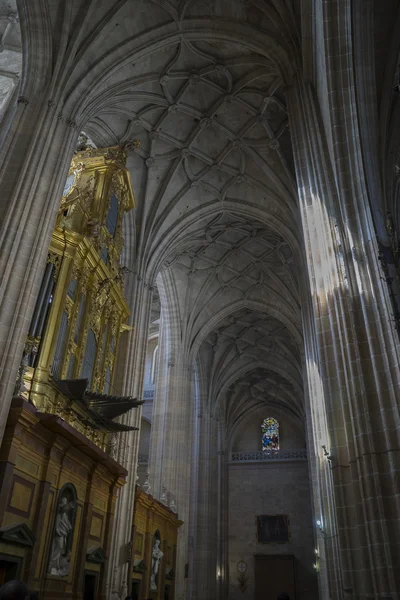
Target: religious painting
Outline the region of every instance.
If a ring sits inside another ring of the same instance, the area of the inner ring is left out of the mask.
[[[270,451],[279,450],[279,424],[277,420],[271,417],[268,417],[263,420],[261,427],[262,431],[262,450],[266,452]]]
[[[257,517],[257,539],[259,543],[284,543],[289,542],[289,520],[287,515],[261,515]]]

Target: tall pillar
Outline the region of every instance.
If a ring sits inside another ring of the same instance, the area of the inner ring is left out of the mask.
[[[309,336],[305,357],[314,445],[316,477],[320,480],[320,514],[314,516],[321,521],[320,544],[325,546],[330,591],[324,591],[324,598],[396,598],[400,589],[400,558],[398,541],[400,532],[396,503],[400,491],[396,467],[400,462],[398,392],[400,380],[398,342],[391,319],[389,299],[381,278],[377,249],[359,151],[355,116],[351,123],[346,121],[346,98],[339,110],[334,97],[329,115],[332,123],[333,157],[329,152],[321,128],[321,118],[311,86],[299,84],[288,90],[287,96],[308,272],[315,337]],[[337,537],[340,572],[334,572],[338,565],[334,549]],[[339,56],[346,56],[345,46]],[[326,469],[330,469],[331,483]],[[347,87],[343,94],[350,94]]]
[[[132,431],[120,435],[115,459],[128,470],[127,483],[120,491],[115,510],[115,516],[107,577],[107,598],[111,600],[124,600],[126,596],[130,595],[132,543],[132,530],[134,511],[137,466],[139,446],[139,431]],[[122,365],[117,376],[117,383],[122,395],[131,395],[137,398],[142,398],[146,347],[150,312],[152,291],[142,278],[131,275],[128,279],[125,288],[125,294],[132,308],[130,319],[132,330],[125,334],[126,338],[121,344],[119,355]],[[122,417],[122,422],[128,425],[137,427],[140,431],[141,414],[141,408],[131,411]]]
[[[182,337],[178,311],[179,304],[174,296],[168,273],[162,273],[162,280],[158,280],[161,304],[161,312],[162,330],[159,342],[159,370],[156,384],[153,411],[149,468],[152,493],[163,502],[175,501],[179,517],[184,523],[179,529],[176,562],[175,595],[176,600],[183,600],[186,596],[186,574],[188,559],[188,547],[193,440],[193,426],[195,415],[194,371],[192,366],[187,363],[187,355]]]
[[[43,93],[32,98],[19,97],[14,117],[0,151],[0,187],[2,200],[0,210],[0,444],[2,439],[17,374],[30,321],[44,269],[49,245],[66,178],[78,135],[77,125],[65,118],[54,103]]]
[[[340,598],[342,586],[333,482],[331,466],[324,453],[323,446],[330,446],[327,442],[330,438],[326,412],[326,400],[322,378],[319,369],[319,348],[312,303],[308,286],[303,285],[302,296],[302,304],[304,347],[303,367],[308,461],[311,486],[314,519],[316,552],[316,563],[318,570],[320,598]],[[321,521],[321,526],[317,526],[317,521]]]
[[[228,546],[229,534],[229,513],[228,490],[228,462],[229,458],[226,453],[227,449],[227,445],[225,424],[219,418],[217,421],[217,442],[218,446],[217,455],[217,474],[218,484],[217,505],[218,509],[217,518],[217,571],[216,575],[217,581],[217,596],[218,600],[227,600],[229,596],[229,565],[228,558],[229,550]]]
[[[208,405],[208,380],[200,375],[197,406],[196,451],[196,459],[192,484],[192,511],[193,547],[192,560],[190,564],[190,587],[188,597],[197,600],[206,600],[217,597],[217,575],[218,515],[218,424]]]

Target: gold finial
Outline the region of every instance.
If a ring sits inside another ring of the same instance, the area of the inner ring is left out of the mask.
[[[123,147],[125,151],[133,151],[141,147],[141,140],[137,138],[136,138],[129,142],[126,142]]]

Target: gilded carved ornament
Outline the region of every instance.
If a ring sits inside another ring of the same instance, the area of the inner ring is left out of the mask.
[[[85,348],[87,335],[87,328],[85,328],[85,330],[83,334],[81,343],[80,347],[79,356],[77,363],[76,371],[77,373],[81,373],[83,364],[84,354],[83,349]]]
[[[120,323],[119,315],[115,312],[114,311],[111,321],[111,329],[112,337],[116,339],[119,331],[119,321]]]
[[[78,185],[84,169],[85,167],[84,163],[80,162],[74,163],[76,162],[72,161],[63,192],[63,200],[68,197],[77,186]]]
[[[25,344],[22,359],[18,371],[16,379],[13,395],[18,397],[29,390],[26,388],[24,379],[29,368],[29,357],[37,355],[39,349],[41,338],[40,336],[36,337],[28,336]]]
[[[74,304],[72,300],[71,300],[68,295],[66,298],[64,307],[64,311],[67,315],[68,320],[70,323],[72,315],[74,311]]]
[[[97,371],[96,370],[93,380],[93,389],[98,391],[102,389],[101,381],[102,379],[101,374]]]
[[[48,257],[47,262],[54,265],[54,271],[53,276],[55,282],[57,280],[62,261],[62,257],[58,254],[51,251],[48,253]]]
[[[97,180],[97,172],[89,177],[83,188],[79,189],[76,183],[66,197],[63,198],[59,212],[63,215],[60,225],[68,228],[75,229],[74,224],[74,220],[81,218],[81,214],[87,221],[90,221],[90,210],[93,202]],[[81,225],[81,223],[77,221],[76,225]],[[76,190],[76,194],[71,193]]]
[[[68,327],[62,353],[57,359],[62,362],[59,375],[62,379],[79,377],[82,371],[89,327],[93,330],[98,343],[92,377],[93,384],[92,389],[103,392],[108,368],[112,376],[121,324],[127,317],[128,311],[123,295],[122,285],[125,272],[120,269],[119,259],[123,244],[122,221],[125,210],[133,206],[133,196],[127,172],[123,164],[118,165],[115,161],[124,161],[126,156],[123,150],[115,149],[100,151],[92,149],[75,156],[69,172],[70,178],[60,209],[58,225],[53,234],[52,250],[48,259],[54,266],[54,277],[62,288],[56,287],[57,293],[51,307],[53,321],[58,323],[60,314],[64,311],[68,318]],[[33,394],[33,400],[37,401],[41,410],[60,416],[96,444],[105,450],[110,438],[109,433],[95,430],[95,426],[83,408],[72,403],[62,394],[55,394],[47,379],[47,375],[40,383],[40,391]],[[119,208],[114,237],[107,231],[106,222],[111,195],[115,195]],[[64,269],[58,277],[64,256],[68,256],[68,269]],[[107,261],[101,260],[100,251],[106,245],[108,252]],[[52,355],[43,373],[51,370]],[[71,281],[78,282],[74,288],[69,287]],[[76,332],[79,318],[79,332]],[[82,305],[85,310],[80,314]]]
[[[98,343],[99,339],[101,324],[101,317],[98,313],[94,312],[91,311],[88,323],[89,327],[86,328],[86,335],[88,328],[92,329],[95,335],[97,343]]]
[[[66,378],[68,371],[70,361],[72,356],[75,355],[76,350],[76,346],[71,340],[68,344],[66,354],[65,356],[64,367],[62,371],[62,378]]]
[[[89,268],[86,266],[84,266],[81,272],[80,281],[80,285],[82,294],[85,295],[87,291],[89,283],[90,275],[91,274]]]
[[[110,353],[108,353],[105,359],[104,364],[105,368],[109,367],[111,374],[114,366],[115,358],[114,354]]]

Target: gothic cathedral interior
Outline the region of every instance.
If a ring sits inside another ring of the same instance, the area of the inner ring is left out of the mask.
[[[400,230],[400,53],[400,0],[0,0],[0,600],[400,600]],[[17,583],[24,591],[21,597],[7,592]]]

